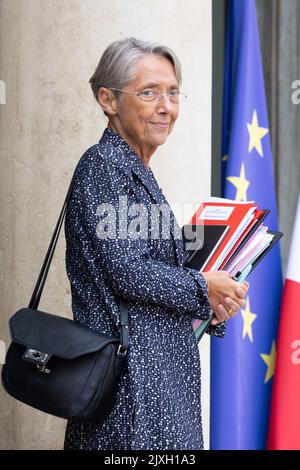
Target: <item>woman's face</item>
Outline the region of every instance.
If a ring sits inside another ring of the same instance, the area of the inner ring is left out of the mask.
[[[138,97],[122,93],[120,100],[117,104],[117,113],[115,117],[124,135],[129,143],[133,142],[140,147],[156,147],[163,144],[172,130],[179,113],[179,105],[170,101],[168,97],[162,96],[159,102],[146,102]],[[139,62],[136,67],[134,75],[130,82],[122,89],[126,91],[140,92],[146,89],[154,89],[163,93],[179,88],[175,73],[174,67],[169,60],[161,56],[154,54],[147,54]]]

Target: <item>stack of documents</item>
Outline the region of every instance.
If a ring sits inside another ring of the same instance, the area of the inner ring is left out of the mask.
[[[270,211],[266,209],[261,210],[255,202],[237,202],[232,200],[220,198],[212,198],[202,203],[192,218],[191,222],[183,227],[183,237],[185,244],[185,250],[184,265],[202,272],[221,270],[227,271],[234,279],[240,282],[244,280],[281,237],[283,233],[270,231],[263,223]],[[204,322],[196,320],[193,325],[198,342],[208,327],[213,316],[212,311],[210,319]]]
[[[239,278],[246,269],[248,274],[278,240],[283,234],[270,231],[267,226],[261,225],[270,211],[266,209],[260,210],[255,202],[238,202],[221,198],[212,198],[202,203],[194,215],[190,224],[183,227],[183,235],[185,243],[186,252],[184,264],[200,271],[226,270],[233,278]]]

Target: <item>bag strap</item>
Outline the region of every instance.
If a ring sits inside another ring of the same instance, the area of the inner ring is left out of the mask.
[[[75,172],[74,172],[64,203],[57,222],[39,275],[30,301],[28,307],[31,309],[37,310],[46,280],[57,242],[61,229],[66,212],[67,206],[70,199],[75,176]],[[126,355],[129,343],[129,336],[128,313],[127,303],[124,299],[120,298],[120,344],[118,354],[123,356]]]

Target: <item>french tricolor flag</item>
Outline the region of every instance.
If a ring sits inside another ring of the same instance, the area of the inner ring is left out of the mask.
[[[298,206],[293,234],[288,266],[282,300],[278,340],[278,348],[276,366],[273,387],[268,442],[268,449],[281,450],[300,450],[300,196],[299,194]]]

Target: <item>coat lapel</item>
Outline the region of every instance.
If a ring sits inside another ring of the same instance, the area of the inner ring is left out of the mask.
[[[157,182],[151,169],[147,169],[140,158],[121,136],[109,128],[106,128],[99,144],[109,142],[119,150],[117,155],[114,151],[110,156],[111,163],[117,166],[130,177],[132,172],[137,176],[148,192],[151,196],[155,203],[159,205],[166,204],[170,207],[162,191]],[[171,218],[171,225],[170,232],[173,240],[177,263],[179,265],[181,264],[183,252],[182,240],[175,236],[174,229],[175,224],[178,228],[178,225],[172,210],[170,208]],[[165,217],[163,210],[162,213],[162,217]]]

